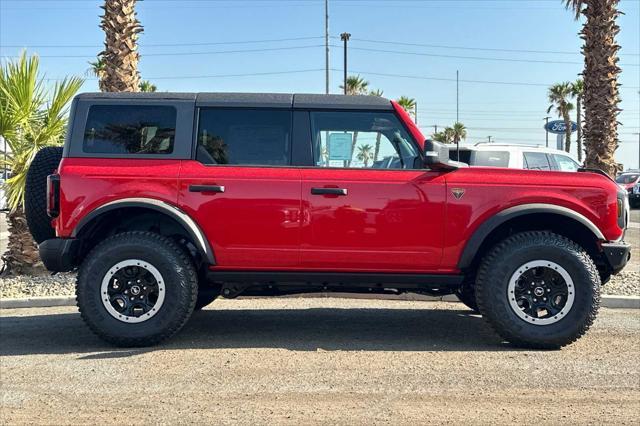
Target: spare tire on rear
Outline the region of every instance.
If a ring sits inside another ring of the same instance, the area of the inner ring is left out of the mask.
[[[44,241],[55,237],[55,231],[51,224],[51,220],[47,213],[47,201],[46,197],[47,187],[47,176],[55,172],[62,158],[62,147],[46,147],[38,151],[29,168],[26,178],[24,208],[28,226],[32,236],[38,244]]]

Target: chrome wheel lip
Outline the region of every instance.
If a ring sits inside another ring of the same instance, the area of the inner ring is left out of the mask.
[[[569,312],[574,304],[575,296],[575,288],[573,280],[565,268],[555,262],[541,259],[528,262],[518,267],[511,277],[508,284],[507,291],[507,297],[511,308],[518,317],[528,323],[541,326],[554,324],[563,319]],[[567,299],[565,304],[557,314],[552,317],[546,318],[535,318],[525,313],[518,304],[514,296],[517,283],[521,276],[527,271],[537,267],[543,267],[552,269],[556,272],[561,275],[564,280],[567,287]]]
[[[145,261],[138,259],[127,259],[114,265],[108,270],[103,278],[101,285],[100,296],[103,305],[109,314],[117,320],[126,323],[140,323],[148,320],[155,316],[161,308],[164,302],[166,292],[164,279],[156,267]],[[124,315],[117,311],[111,304],[108,294],[108,287],[112,277],[117,271],[128,266],[135,266],[143,268],[152,274],[158,285],[158,298],[153,306],[151,311],[145,313],[138,317]]]

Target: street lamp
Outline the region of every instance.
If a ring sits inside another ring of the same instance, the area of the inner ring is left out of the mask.
[[[344,94],[347,95],[347,44],[351,36],[351,34],[346,32],[340,35],[341,39],[344,43]]]

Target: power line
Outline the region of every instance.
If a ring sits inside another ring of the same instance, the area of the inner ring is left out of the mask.
[[[138,44],[142,47],[172,47],[195,46],[225,45],[242,44],[253,44],[277,42],[298,41],[324,38],[324,36],[310,36],[308,37],[282,38],[278,39],[247,40],[241,41],[208,42],[192,42],[170,43],[147,43],[141,42]],[[102,48],[103,44],[89,45],[61,45],[63,44],[54,45],[48,44],[50,45],[0,45],[0,47],[7,48]]]
[[[291,46],[285,47],[263,48],[236,50],[210,51],[190,52],[154,53],[145,53],[141,55],[145,57],[164,56],[180,56],[201,55],[224,54],[247,53],[256,53],[268,51],[275,51],[292,50],[312,48],[320,47],[324,47],[324,45],[307,45],[303,46]],[[95,57],[85,55],[39,55],[40,58],[80,58],[91,59]],[[2,56],[5,58],[18,58],[15,56]]]
[[[311,69],[297,70],[283,71],[261,72],[250,73],[232,74],[199,75],[185,76],[172,76],[144,77],[149,80],[161,80],[184,79],[192,79],[215,78],[240,77],[266,76],[271,75],[293,74],[324,71],[324,67],[320,69]],[[60,78],[45,78],[46,81],[60,81]],[[97,78],[87,78],[88,81],[97,81]]]

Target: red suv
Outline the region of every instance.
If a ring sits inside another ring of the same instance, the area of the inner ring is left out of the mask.
[[[229,299],[241,295],[273,295],[328,291],[387,293],[457,294],[467,306],[480,312],[503,338],[520,347],[556,348],[577,340],[593,322],[598,308],[600,285],[624,267],[631,251],[623,239],[628,213],[627,195],[610,178],[592,170],[575,173],[468,167],[451,161],[446,147],[427,140],[400,106],[381,97],[292,94],[170,94],[83,94],[74,99],[65,149],[47,148],[38,154],[29,172],[26,205],[29,224],[46,267],[52,271],[78,270],[77,299],[81,315],[94,332],[115,345],[152,345],[180,330],[192,313],[220,295]]]

